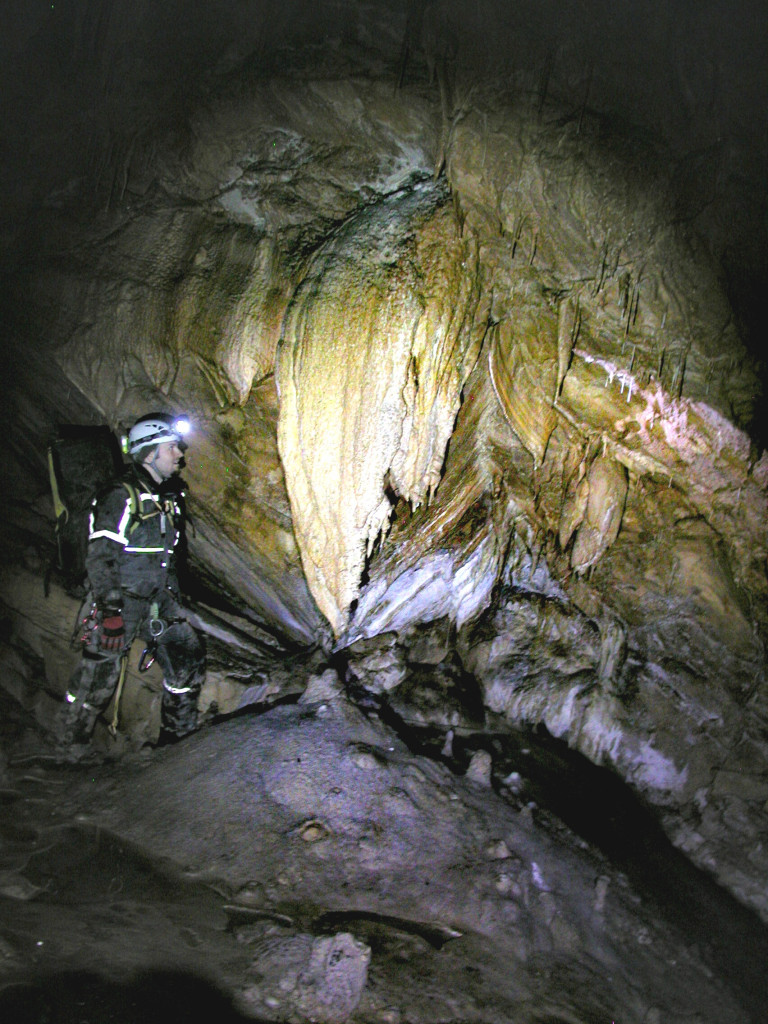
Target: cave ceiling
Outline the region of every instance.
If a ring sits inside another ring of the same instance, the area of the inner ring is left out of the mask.
[[[48,536],[45,443],[58,423],[105,422],[120,432],[138,415],[161,406],[190,413],[196,428],[185,476],[192,492],[191,562],[230,605],[285,643],[344,657],[355,679],[373,692],[396,690],[430,629],[441,661],[449,648],[478,683],[482,706],[500,722],[541,724],[598,763],[610,764],[658,809],[672,838],[764,916],[768,779],[766,662],[768,495],[759,296],[766,274],[764,11],[756,4],[651,3],[303,4],[102,3],[16,5],[3,40],[3,288],[8,485],[16,497],[4,514],[3,535],[25,557]]]

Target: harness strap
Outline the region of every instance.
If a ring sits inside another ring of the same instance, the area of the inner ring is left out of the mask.
[[[127,652],[121,656],[120,673],[117,688],[116,690],[112,720],[108,728],[111,735],[115,737],[117,733],[117,729],[119,718],[119,707],[125,680],[127,671]]]

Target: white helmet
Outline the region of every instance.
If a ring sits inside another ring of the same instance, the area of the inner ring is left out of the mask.
[[[141,418],[130,429],[125,444],[125,449],[132,458],[149,448],[165,442],[174,442],[184,449],[186,445],[183,439],[189,430],[189,423],[185,418],[175,419],[164,414],[153,414]]]

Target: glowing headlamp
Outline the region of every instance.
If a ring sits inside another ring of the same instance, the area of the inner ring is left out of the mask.
[[[122,448],[124,453],[136,458],[138,453],[149,447],[166,442],[176,442],[183,451],[187,447],[184,439],[191,429],[191,422],[185,415],[172,419],[162,414],[151,414],[136,422],[129,432],[127,436],[122,439]]]

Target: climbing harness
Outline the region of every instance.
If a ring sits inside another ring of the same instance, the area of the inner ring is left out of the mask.
[[[89,600],[80,608],[71,636],[71,643],[73,647],[78,644],[83,647],[90,648],[97,646],[96,631],[99,625],[98,616],[98,610],[95,601]],[[87,608],[87,613],[83,614]]]
[[[150,605],[149,626],[149,632],[152,639],[150,643],[143,651],[139,661],[138,668],[139,672],[144,672],[148,670],[155,661],[157,649],[157,642],[161,635],[165,632],[167,625],[164,620],[159,617],[159,607],[156,601]]]
[[[121,481],[128,495],[124,511],[115,531],[103,529],[95,531],[95,500],[92,505],[89,523],[89,540],[104,537],[119,543],[129,552],[155,552],[164,551],[165,547],[143,547],[130,545],[130,537],[140,523],[160,515],[160,532],[163,537],[166,533],[166,521],[169,516],[173,522],[180,513],[179,505],[170,496],[162,499],[150,492],[140,492],[131,481],[125,479]],[[152,508],[147,512],[143,511],[143,504],[146,500],[151,502]]]
[[[158,639],[166,631],[166,624],[159,616],[159,606],[157,600],[150,605],[149,630],[152,641],[143,651],[140,657],[137,670],[142,673],[148,670],[154,662],[156,657]],[[119,708],[127,670],[127,657],[128,653],[126,650],[121,656],[120,674],[115,696],[113,716],[109,729],[112,736],[116,736],[119,717]]]
[[[149,627],[150,635],[156,640],[165,631],[166,626],[163,620],[159,618],[159,608],[157,602],[153,602],[150,608]]]

